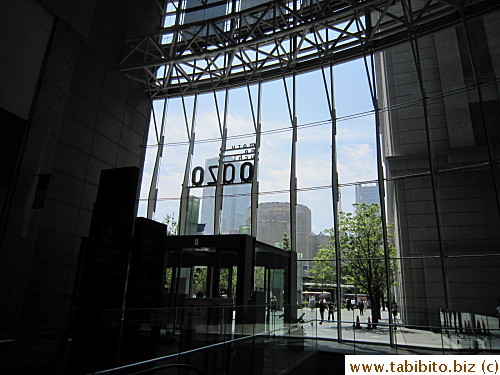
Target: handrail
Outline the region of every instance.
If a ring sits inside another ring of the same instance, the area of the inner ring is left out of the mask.
[[[137,369],[137,367],[153,364],[155,362],[176,358],[194,353],[201,352],[205,350],[215,348],[256,338],[265,336],[270,337],[276,337],[275,333],[288,331],[289,335],[294,328],[303,328],[308,325],[312,325],[322,321],[324,322],[339,323],[345,326],[358,323],[353,320],[332,321],[315,318],[303,320],[302,316],[296,322],[290,323],[278,328],[257,333],[247,335],[189,350],[150,359],[109,369],[96,371],[89,374],[94,375],[100,375],[116,373],[123,371],[130,375],[135,375],[146,374],[158,370],[174,366],[166,364],[146,369]],[[445,330],[451,328],[446,326],[420,326],[403,324],[402,322],[398,323],[388,323],[381,321],[375,323],[370,323],[380,328],[383,327],[387,329],[391,327],[396,328],[418,329],[433,330],[431,329]],[[383,344],[383,343],[360,340],[355,338],[354,341],[350,340],[344,340],[347,342],[356,342],[361,344]],[[480,331],[474,331],[469,333],[470,336],[482,336]],[[309,338],[331,341],[329,338],[315,336]],[[199,373],[203,373],[200,369],[190,368],[190,369]],[[399,348],[407,345],[398,344]],[[360,324],[366,325],[367,321]],[[182,364],[175,364],[176,367]]]
[[[197,348],[185,351],[179,353],[171,354],[164,356],[150,359],[143,361],[117,367],[110,369],[102,370],[90,373],[89,375],[97,375],[108,374],[113,372],[120,371],[131,368],[156,362],[162,360],[178,357],[212,348],[221,346],[237,342],[251,339],[256,337],[269,335],[275,332],[289,329],[291,326],[287,326],[276,329],[255,334],[233,339]],[[296,323],[292,323],[292,325],[297,325]]]
[[[149,372],[165,369],[170,368],[180,368],[184,369],[193,370],[200,374],[205,375],[206,373],[201,369],[197,367],[191,365],[185,364],[168,364],[166,365],[161,365],[153,368],[142,370],[129,374],[130,375],[135,375],[146,374]]]

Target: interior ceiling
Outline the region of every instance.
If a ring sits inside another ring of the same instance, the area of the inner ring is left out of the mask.
[[[496,0],[323,0],[291,1],[274,0],[243,9],[236,8],[256,4],[257,0],[207,1],[200,3],[196,0],[173,0],[158,8],[166,19],[174,20],[173,25],[159,28],[154,34],[131,37],[126,40],[129,50],[118,69],[131,78],[145,84],[145,90],[152,99],[188,95],[241,86],[311,71],[330,64],[340,64],[406,41],[411,37],[419,37],[466,21],[500,7],[500,1]]]

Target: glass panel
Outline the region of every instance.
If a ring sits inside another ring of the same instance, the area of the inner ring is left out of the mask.
[[[201,227],[199,232],[205,235],[214,235],[214,224],[215,202],[215,187],[206,187],[202,189],[203,193],[201,202],[200,223]],[[204,169],[207,170],[207,167]]]
[[[250,230],[250,226],[251,183],[244,183],[241,179],[242,174],[248,176],[252,167],[248,164],[243,163],[254,163],[250,158],[248,162],[232,162],[226,165],[226,174],[228,179],[233,179],[235,183],[227,184],[223,187],[223,199],[220,228],[221,234],[249,234]],[[241,147],[248,145],[244,142]],[[243,149],[239,152],[249,151]],[[240,146],[239,143],[236,147]]]
[[[209,294],[207,290],[207,284],[208,268],[205,266],[195,266],[193,272],[193,286],[191,295],[201,298],[204,296],[208,296]]]
[[[234,298],[236,292],[237,278],[237,267],[230,268],[220,268],[220,278],[219,282],[220,292],[221,297],[230,298]]]
[[[277,247],[283,248],[290,240],[290,214],[289,193],[281,193],[279,194],[262,195],[259,199],[260,200],[257,213],[257,240]]]
[[[178,276],[177,282],[177,286],[176,290],[179,295],[186,296],[184,297],[190,296],[191,284],[191,279],[192,269],[190,268],[181,268]]]

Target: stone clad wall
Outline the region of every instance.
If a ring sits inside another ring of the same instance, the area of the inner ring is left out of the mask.
[[[149,125],[150,103],[140,84],[125,77],[116,68],[128,49],[123,40],[126,36],[150,32],[158,27],[161,20],[156,3],[148,1],[58,1],[40,0],[41,8],[32,0],[23,0],[21,8],[38,28],[46,24],[51,33],[39,34],[46,44],[30,38],[26,30],[17,34],[18,48],[25,47],[30,43],[39,43],[46,64],[40,69],[40,58],[35,59],[28,67],[34,72],[41,69],[37,87],[33,96],[24,95],[21,104],[30,109],[26,133],[13,195],[9,200],[10,206],[4,217],[7,223],[1,245],[0,263],[2,278],[0,285],[1,294],[9,299],[1,313],[1,325],[7,327],[53,327],[63,329],[68,316],[73,290],[73,284],[82,238],[88,235],[91,216],[101,170],[119,167],[134,166],[142,168],[144,145]],[[17,3],[7,6],[8,13],[18,13]],[[12,106],[0,104],[3,109],[13,111]],[[0,40],[14,36],[1,34]]]
[[[448,290],[449,307],[454,310],[492,315],[500,280],[495,277],[486,280],[486,275],[498,274],[500,263],[496,255],[500,246],[499,215],[487,149],[484,143],[484,127],[474,112],[480,108],[479,97],[473,90],[465,90],[474,82],[466,74],[463,45],[459,42],[459,30],[452,28],[418,39],[428,105],[428,120],[437,199],[443,252],[445,256],[445,281],[441,265],[439,241],[429,163],[423,106],[421,102],[407,105],[421,96],[411,50],[408,44],[395,47],[385,51],[379,60],[381,77],[386,76],[380,87],[384,89],[384,106],[408,105],[388,112],[388,116],[382,116],[388,176],[393,179],[389,186],[389,217],[396,222],[398,255],[406,258],[399,263],[398,288],[406,321],[410,324],[427,325],[439,325],[439,309],[445,307],[444,284]],[[497,33],[492,32],[493,18],[498,25],[499,13],[487,15],[483,22],[489,54],[480,53],[477,62],[488,66],[486,59],[490,59],[494,70],[481,76],[482,82],[497,76],[499,69],[498,50],[499,39]],[[492,124],[490,135],[494,159],[498,160],[498,140],[495,135],[494,124],[500,120],[490,108],[499,104],[496,84],[485,87],[483,94],[485,115],[488,123]],[[473,32],[479,33],[476,23],[471,25]]]

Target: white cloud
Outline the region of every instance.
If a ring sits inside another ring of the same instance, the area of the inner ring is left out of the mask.
[[[262,127],[263,131],[286,128],[290,131],[262,135],[261,141],[259,178],[261,191],[285,190],[289,188],[290,171],[291,131],[289,115],[282,82],[272,82],[263,86]],[[373,115],[337,122],[338,164],[340,182],[345,183],[375,179],[376,175],[375,151],[373,144],[375,138]],[[331,184],[331,124],[305,128],[299,128],[297,150],[297,175],[299,188]],[[298,114],[299,122],[328,120],[329,115],[320,75],[302,75],[298,81]],[[159,182],[159,198],[179,198],[181,189],[188,145],[165,147]],[[246,89],[231,90],[229,102],[228,136],[253,133],[254,127]],[[298,192],[298,202],[309,206],[312,211],[314,232],[331,226],[332,214],[331,189]],[[199,96],[196,124],[196,141],[220,137],[219,122],[212,94]],[[184,113],[180,99],[169,100],[166,121],[166,143],[187,142],[187,135]],[[365,100],[352,89],[347,94],[336,89],[338,113],[354,114],[370,108],[371,102]],[[219,155],[220,139],[211,143],[196,143],[192,166],[204,166],[204,160]],[[141,196],[147,196],[156,152],[156,148],[150,148],[144,170],[144,179],[147,189],[143,188]],[[158,202],[156,217],[163,217],[165,213],[178,212],[178,200]],[[289,192],[281,194],[260,196],[260,201],[289,201]],[[351,188],[342,188],[343,209],[350,205],[352,198]],[[228,146],[253,142],[255,138],[250,136],[243,139],[228,139]],[[192,112],[192,98],[185,99],[189,125]],[[221,121],[223,114],[223,95],[219,93],[218,99]],[[155,103],[157,122],[161,121],[161,103]],[[343,72],[348,66],[336,68],[336,72]],[[150,137],[148,144],[156,143],[155,137]]]
[[[340,146],[337,154],[338,162],[339,177],[340,183],[348,183],[373,179],[377,177],[376,163],[375,165],[376,156],[374,148],[369,144],[364,143],[360,144],[354,144],[350,143],[345,145]]]

